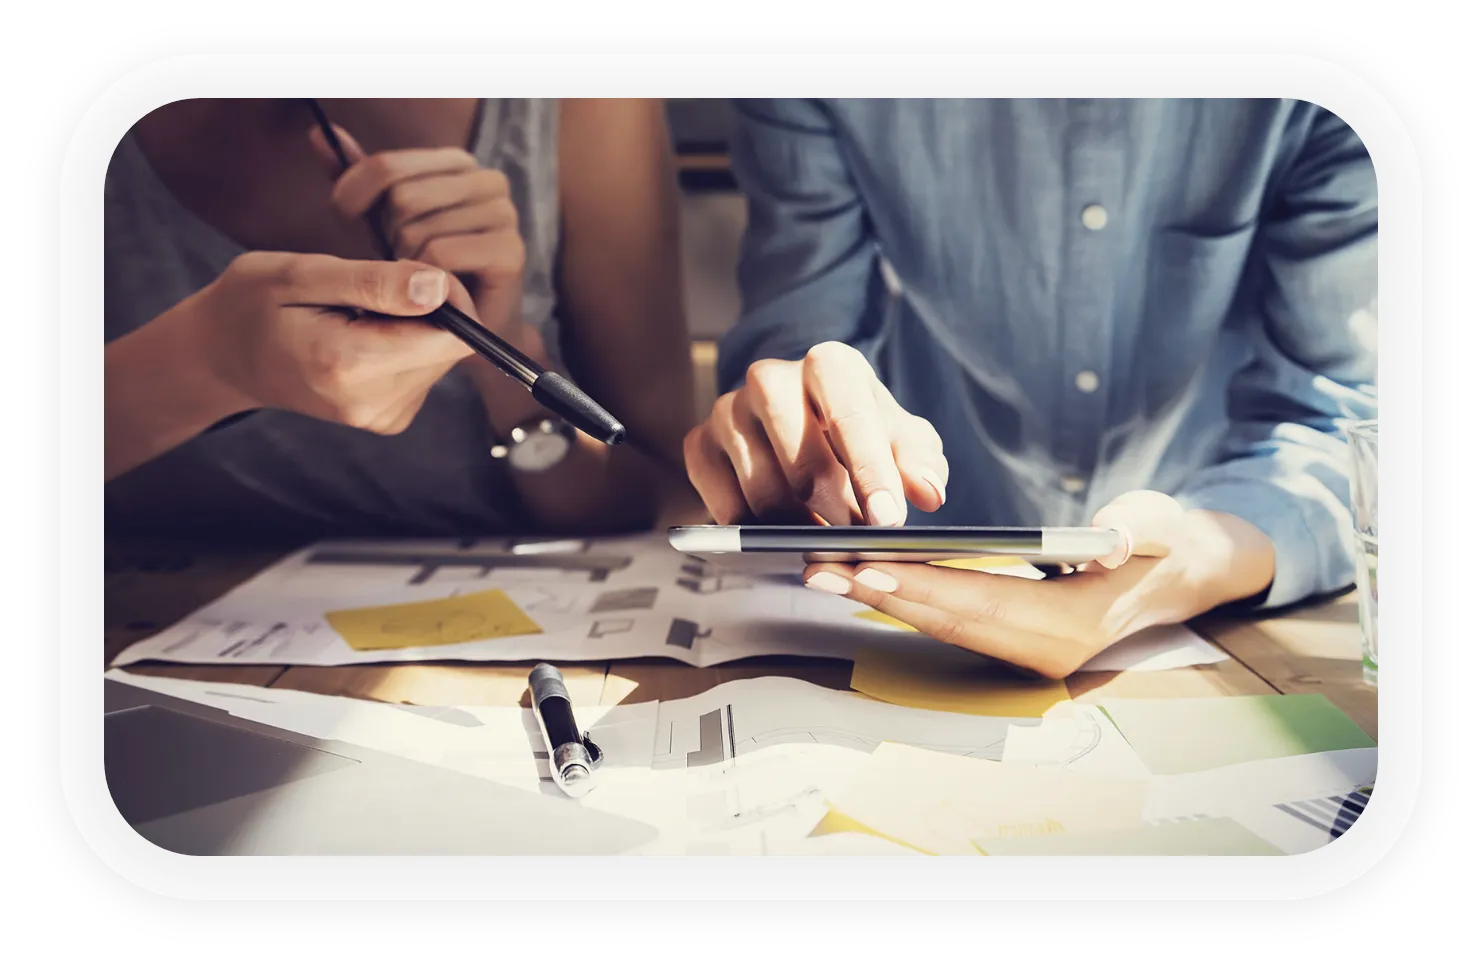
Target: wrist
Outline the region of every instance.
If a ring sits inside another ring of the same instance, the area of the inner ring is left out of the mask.
[[[1186,513],[1187,535],[1179,549],[1186,558],[1185,572],[1196,582],[1198,594],[1209,608],[1249,599],[1265,593],[1274,581],[1276,560],[1274,544],[1266,534],[1250,522],[1227,512],[1189,509]]]
[[[202,304],[200,292],[170,309],[144,328],[152,329],[153,353],[163,385],[169,389],[175,409],[195,415],[204,422],[202,429],[233,415],[259,407],[260,403],[238,388],[227,375],[220,351],[213,336],[213,320]]]
[[[195,354],[183,319],[172,309],[136,330],[110,343],[105,350],[105,478],[110,480],[186,442],[219,421],[250,406],[240,404],[234,394],[224,389]]]

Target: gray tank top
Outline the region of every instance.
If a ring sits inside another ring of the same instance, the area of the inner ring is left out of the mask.
[[[294,539],[354,535],[463,535],[515,531],[524,524],[505,469],[488,455],[494,436],[480,398],[468,379],[453,371],[433,388],[417,418],[403,434],[387,437],[279,410],[262,410],[209,431],[105,486],[105,513],[108,532],[165,535],[206,532]],[[111,341],[139,327],[215,279],[243,249],[190,212],[166,189],[130,133],[122,140],[111,161],[105,184],[105,339]],[[560,359],[553,279],[558,240],[557,143],[558,101],[486,99],[481,104],[472,151],[480,162],[507,174],[527,248],[523,310],[525,319],[540,331],[554,359]]]

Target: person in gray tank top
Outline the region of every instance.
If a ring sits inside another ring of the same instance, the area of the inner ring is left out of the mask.
[[[207,534],[297,539],[359,535],[465,535],[629,529],[650,526],[661,509],[693,506],[682,468],[682,435],[694,423],[692,377],[678,278],[676,187],[662,107],[655,101],[477,100],[324,100],[353,163],[343,173],[303,101],[193,100],[164,106],[139,121],[116,148],[105,183],[105,507],[109,534]],[[566,373],[627,425],[633,445],[612,449],[551,423],[525,390],[443,331],[402,317],[421,315],[448,299],[548,367]],[[363,217],[376,205],[399,261],[379,261]]]

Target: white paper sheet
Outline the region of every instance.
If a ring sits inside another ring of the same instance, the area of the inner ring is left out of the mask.
[[[167,629],[126,649],[114,663],[120,667],[143,659],[205,664],[338,665],[439,660],[500,661],[574,661],[666,656],[700,667],[751,656],[787,655],[847,658],[860,643],[890,638],[889,628],[855,618],[859,603],[806,589],[801,583],[802,559],[778,555],[699,557],[674,552],[662,534],[620,539],[554,542],[485,541],[466,546],[454,541],[360,541],[321,543],[292,555]],[[467,643],[382,650],[355,650],[325,620],[326,612],[418,602],[493,590],[502,590],[542,631]]]
[[[1354,788],[1374,784],[1377,767],[1377,748],[1369,747],[1259,760],[1193,773],[1155,776],[1151,783],[1144,817],[1150,820],[1184,817],[1232,815],[1236,809],[1272,805],[1351,792]]]
[[[1229,659],[1229,655],[1183,625],[1171,625],[1146,629],[1110,647],[1082,666],[1082,671],[1155,671],[1222,662]]]
[[[1285,853],[1296,854],[1320,848],[1345,832],[1362,813],[1377,774],[1377,748],[1357,748],[1248,762],[1202,772],[1153,777],[1143,818],[1156,822],[1185,820],[1202,817],[1231,817]]]
[[[1038,727],[1010,726],[1007,731],[1002,761],[1006,763],[1027,764],[1111,777],[1147,778],[1150,772],[1127,741],[1099,707],[1071,704],[1062,712],[1046,716]]]

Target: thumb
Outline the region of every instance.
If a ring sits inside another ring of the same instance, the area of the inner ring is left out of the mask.
[[[1164,557],[1168,555],[1174,532],[1184,512],[1182,507],[1171,495],[1149,490],[1141,490],[1123,494],[1104,506],[1092,519],[1092,527],[1116,530],[1123,538],[1122,548],[1116,553],[1096,561],[1110,570],[1125,564],[1132,556]]]
[[[324,163],[329,174],[336,179],[350,167],[357,163],[365,157],[364,150],[348,131],[336,124],[331,124],[343,152],[343,158],[335,150],[320,127],[316,125],[309,132],[309,140],[316,153]]]
[[[412,261],[352,261],[324,255],[296,255],[279,293],[282,304],[347,307],[390,316],[422,316],[440,306],[448,297],[452,279],[446,272],[432,266]]]

